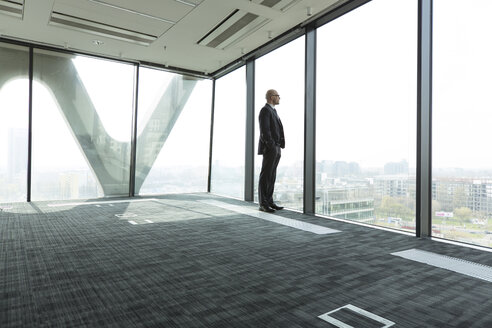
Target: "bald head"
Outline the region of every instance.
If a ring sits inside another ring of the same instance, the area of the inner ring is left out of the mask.
[[[275,89],[271,89],[266,92],[266,97],[265,95],[268,104],[275,105],[279,104],[279,101],[280,97],[278,93]]]

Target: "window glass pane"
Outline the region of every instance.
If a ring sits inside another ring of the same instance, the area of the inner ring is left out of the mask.
[[[226,196],[244,199],[245,153],[246,88],[246,82],[245,67],[241,67],[216,81],[214,119],[213,152],[212,160],[211,191],[214,193]]]
[[[492,100],[489,93],[492,87],[492,45],[489,41],[492,29],[492,2],[485,0],[471,0],[464,4],[455,0],[434,0],[433,68],[432,141],[433,158],[432,205],[432,235],[438,237],[491,247],[492,215],[492,153],[489,149],[492,138],[491,116]]]
[[[288,208],[303,211],[303,171],[304,149],[304,68],[305,38],[301,37],[266,55],[255,61],[255,124],[256,128],[255,137],[255,154],[257,154],[259,131],[258,116],[261,109],[266,103],[265,95],[268,89],[275,89],[281,97],[276,109],[283,125],[286,143],[285,148],[281,150],[281,158],[278,166],[274,194],[274,201]],[[255,201],[258,202],[258,180],[263,159],[263,155],[256,155],[255,162]]]
[[[417,0],[374,0],[318,29],[316,128],[316,210],[318,214],[415,232],[416,115],[417,13]]]
[[[45,51],[36,50],[34,56],[33,111],[32,200],[87,198],[101,196],[124,196],[129,194],[129,170],[134,70],[134,66],[125,64],[79,56],[73,56]]]
[[[28,142],[28,110],[29,88],[28,76],[29,62],[29,53],[27,48],[0,43],[0,148],[0,198],[0,202],[13,202],[26,201],[27,197],[27,172]]]
[[[209,151],[212,85],[211,80],[200,80],[193,78],[149,68],[141,68],[139,74],[138,132],[137,140],[136,193],[143,194],[151,194],[183,192],[207,192]]]

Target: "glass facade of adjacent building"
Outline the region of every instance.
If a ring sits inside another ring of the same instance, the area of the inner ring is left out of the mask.
[[[0,132],[2,152],[8,155],[3,157],[0,166],[0,202],[35,200],[60,200],[123,196],[132,194],[131,185],[132,135],[135,125],[134,118],[138,116],[137,129],[134,194],[207,191],[210,124],[211,115],[212,81],[141,67],[130,63],[34,48],[31,63],[29,59],[29,48],[2,43],[0,47],[0,59],[3,68],[0,74],[0,111],[4,124]],[[29,147],[28,143],[30,106],[32,129],[30,171],[28,172]],[[138,69],[142,72],[138,87],[141,91],[137,104],[135,83]],[[31,103],[29,97],[29,71],[31,65],[33,74]],[[136,115],[136,105],[140,105],[140,116]]]
[[[128,196],[129,186],[129,175],[134,69],[133,65],[81,56],[61,54],[56,52],[35,50],[33,61],[33,100],[32,121],[33,126],[32,167],[32,200],[50,200],[91,198],[105,196]]]
[[[212,80],[201,80],[151,68],[140,68],[139,79],[136,158],[135,193],[140,195],[153,194],[193,192],[207,192],[210,123],[211,112]]]

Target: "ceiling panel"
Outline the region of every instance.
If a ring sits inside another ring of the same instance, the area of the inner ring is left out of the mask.
[[[173,0],[138,0],[140,1],[132,0],[94,0],[90,1],[88,0],[82,1],[78,0],[79,3],[85,3],[89,2],[93,4],[95,9],[106,7],[105,4],[132,10],[146,14],[155,16],[170,20],[177,22],[194,8],[191,6],[184,3]],[[185,2],[195,3],[191,1],[185,1]]]
[[[52,11],[108,25],[148,34],[158,36],[162,35],[166,31],[173,26],[172,22],[175,22],[182,18],[187,12],[182,13],[181,16],[168,14],[167,16],[159,15],[156,13],[147,16],[148,12],[143,8],[139,8],[138,13],[142,13],[143,15],[99,4],[89,1],[83,1],[59,0],[55,2]],[[122,6],[118,8],[128,8]]]
[[[0,36],[5,39],[13,39],[42,44],[88,53],[140,62],[147,62],[205,73],[211,73],[238,59],[326,9],[340,5],[349,0],[137,0],[25,0],[22,18],[0,13]],[[55,26],[50,21],[54,11],[95,23],[93,31],[81,28]],[[119,33],[118,29],[139,33],[151,36],[150,40],[143,42],[134,42],[102,33],[93,33],[105,29],[114,29]],[[229,22],[221,30],[216,28],[233,12],[239,12],[238,20]],[[0,0],[0,5],[15,5],[22,0],[9,1]],[[230,28],[243,17],[255,18]],[[210,35],[208,42],[198,42]]]

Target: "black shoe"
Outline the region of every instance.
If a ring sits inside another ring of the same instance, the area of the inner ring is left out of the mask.
[[[261,211],[271,213],[275,212],[275,210],[271,208],[267,205],[262,205],[264,206],[260,206],[259,209]]]
[[[271,204],[270,207],[275,210],[281,210],[285,207],[279,206],[278,206],[275,204]]]

